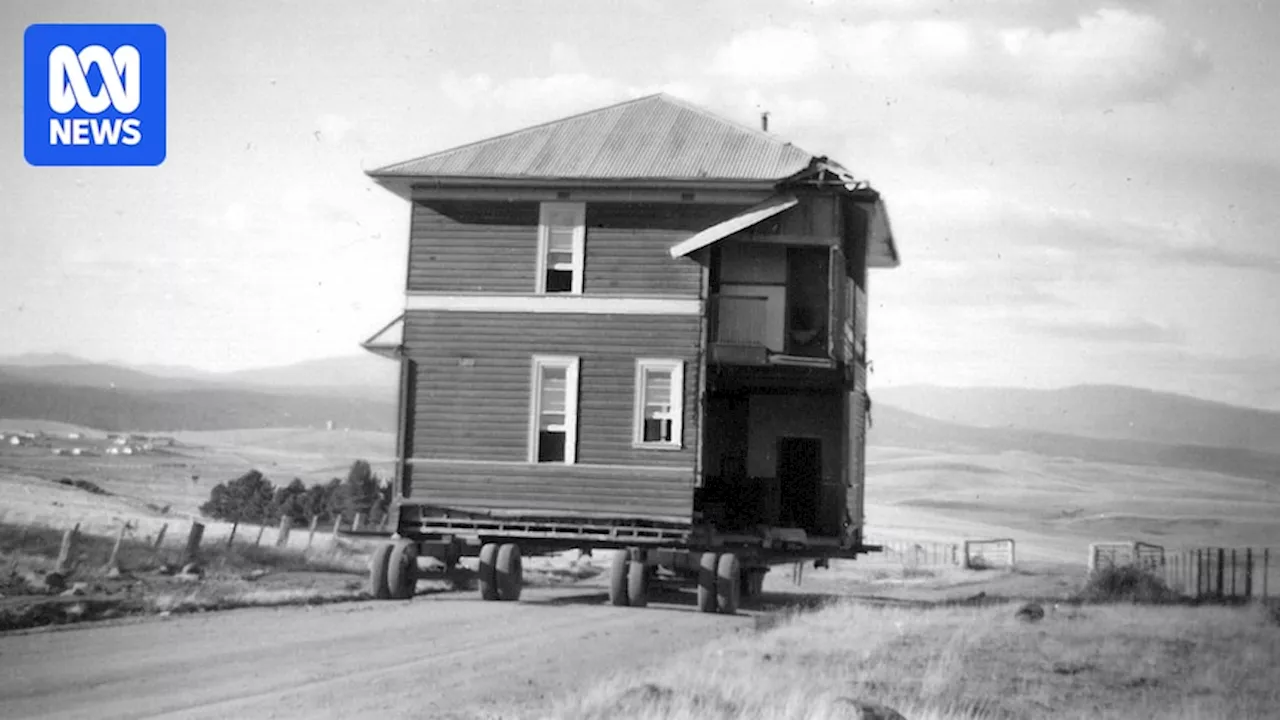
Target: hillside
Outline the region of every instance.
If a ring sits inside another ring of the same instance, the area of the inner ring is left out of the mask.
[[[67,355],[26,355],[0,358],[0,374],[30,382],[93,388],[146,391],[209,390],[238,389],[269,393],[314,396],[318,395],[357,398],[394,402],[399,379],[398,363],[367,354],[316,359],[290,365],[219,373],[178,366],[153,365],[132,367],[120,364],[94,362]]]
[[[1032,453],[1048,457],[1074,458],[1089,461],[1151,466],[1212,472],[1280,483],[1280,455],[1244,449],[1156,443],[1133,440],[1110,440],[1004,427],[1000,428],[973,427],[932,419],[877,402],[873,412],[873,425],[868,435],[868,444],[874,447],[899,447],[957,453],[996,454],[1011,452]]]
[[[927,418],[968,426],[1042,432],[1108,440],[1245,449],[1265,453],[1280,453],[1280,412],[1251,409],[1137,388],[1099,385],[1043,390],[1005,388],[949,388],[918,386],[879,389],[875,394],[876,403],[899,408]]]
[[[115,389],[34,381],[0,370],[0,417],[56,421],[111,431],[149,431],[216,430],[275,427],[324,427],[329,420],[337,426],[363,430],[393,431],[395,426],[395,403],[388,401],[322,395],[278,394],[228,387],[146,390],[119,387]]]

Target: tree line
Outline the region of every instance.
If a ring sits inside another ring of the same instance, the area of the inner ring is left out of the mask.
[[[256,468],[235,479],[218,484],[211,489],[209,499],[200,508],[201,513],[212,519],[253,524],[274,524],[287,515],[297,525],[306,524],[318,515],[320,523],[327,523],[340,516],[349,519],[362,513],[371,525],[380,523],[389,510],[393,496],[392,484],[376,476],[367,460],[357,460],[352,465],[345,479],[334,478],[327,483],[308,485],[296,477],[287,485],[277,487]]]

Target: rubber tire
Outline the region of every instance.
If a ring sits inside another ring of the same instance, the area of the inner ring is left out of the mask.
[[[702,553],[700,557],[697,586],[697,602],[699,611],[706,613],[714,613],[717,609],[717,567],[719,556],[714,553]]]
[[[518,545],[513,543],[502,544],[498,549],[496,560],[496,583],[498,601],[514,602],[519,600],[523,583],[523,574],[521,553]]]
[[[370,559],[370,568],[368,590],[373,598],[381,600],[389,599],[391,595],[388,580],[389,559],[394,546],[388,542],[376,548]]]
[[[412,598],[415,592],[418,576],[418,546],[411,542],[402,542],[394,545],[389,555],[387,575],[387,583],[391,599],[407,600]]]
[[[482,599],[486,601],[494,601],[498,599],[498,591],[496,565],[499,546],[494,543],[487,543],[482,546],[480,551],[477,577]]]
[[[741,591],[740,564],[737,556],[731,553],[727,553],[720,556],[717,563],[716,604],[720,613],[731,615],[736,614],[740,603]]]
[[[614,553],[611,563],[610,572],[609,599],[612,605],[619,607],[626,607],[630,605],[629,594],[629,553],[625,550],[619,550]]]
[[[642,561],[630,561],[628,565],[627,590],[628,603],[632,607],[645,607],[647,603],[649,580],[649,567]]]

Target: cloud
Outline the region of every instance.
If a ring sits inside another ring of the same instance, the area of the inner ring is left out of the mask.
[[[1124,9],[1105,9],[1080,15],[1069,25],[1052,29],[992,19],[962,21],[936,18],[890,17],[853,23],[799,24],[753,28],[736,34],[712,56],[712,73],[750,84],[791,80],[819,72],[888,83],[928,83],[936,87],[1001,98],[1024,97],[1071,105],[1094,105],[1153,101],[1168,97],[1207,74],[1212,69],[1206,46],[1193,38],[1177,34],[1156,16]]]
[[[748,30],[735,36],[714,55],[710,69],[713,74],[765,83],[785,81],[800,77],[815,70],[823,61],[823,52],[820,39],[808,25],[797,24],[785,27],[766,27]]]
[[[1145,319],[1132,317],[1095,317],[1065,318],[1055,316],[1038,318],[1023,317],[1016,320],[1015,325],[1023,330],[1060,339],[1111,344],[1121,343],[1144,345],[1176,345],[1182,342],[1184,336],[1178,329],[1158,324]]]
[[[517,115],[534,113],[550,117],[591,109],[641,95],[642,91],[615,80],[581,72],[560,72],[545,76],[522,77],[498,82],[483,72],[463,77],[449,71],[441,77],[440,87],[446,98],[456,105],[468,111],[482,109],[501,109]]]

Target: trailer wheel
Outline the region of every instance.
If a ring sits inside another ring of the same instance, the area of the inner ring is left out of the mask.
[[[499,547],[496,543],[487,543],[482,546],[479,554],[478,573],[478,581],[482,599],[488,601],[498,600],[498,591],[496,566]]]
[[[513,543],[502,544],[498,549],[496,561],[496,581],[497,595],[499,600],[511,602],[517,601],[521,594],[523,580],[522,559],[520,550],[518,545]]]
[[[393,545],[388,557],[386,581],[388,586],[389,596],[394,599],[411,599],[414,594],[418,577],[418,548],[415,542],[401,542]]]
[[[731,553],[727,553],[719,557],[717,565],[717,607],[722,614],[736,614],[740,600],[740,564],[737,556]]]
[[[647,599],[649,584],[649,567],[642,561],[630,561],[628,567],[628,581],[627,594],[628,604],[632,607],[646,607]]]
[[[368,590],[371,596],[376,599],[388,599],[391,595],[388,580],[389,559],[394,546],[389,543],[378,546],[371,557]]]
[[[701,553],[699,562],[697,599],[699,611],[706,613],[714,613],[717,609],[717,564],[720,558],[714,553]]]
[[[609,598],[612,605],[619,607],[625,607],[629,605],[629,553],[625,550],[619,550],[614,553],[611,563],[610,572]]]

